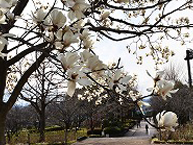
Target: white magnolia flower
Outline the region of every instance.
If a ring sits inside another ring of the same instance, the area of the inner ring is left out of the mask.
[[[109,74],[108,84],[111,89],[114,89],[114,87],[118,87],[118,89],[122,91],[126,91],[127,90],[127,86],[132,77],[129,75],[128,76],[124,75],[122,71],[121,70],[117,70],[114,72],[109,71],[109,72],[108,76]]]
[[[94,47],[93,48],[94,42],[94,41],[90,39],[84,39],[83,41],[84,49],[93,49]]]
[[[81,59],[82,62],[85,63],[87,62],[85,61],[89,60],[87,59],[93,56],[88,50],[84,50],[84,51],[80,53]]]
[[[101,21],[107,19],[109,17],[110,13],[110,11],[103,11],[101,15]]]
[[[78,29],[82,29],[86,23],[85,22],[82,18],[81,20],[80,20],[73,25],[74,28]]]
[[[175,82],[174,81],[162,80],[164,79],[157,81],[156,85],[158,90],[157,91],[159,95],[161,95],[164,100],[166,100],[166,96],[171,97],[172,97],[170,93],[175,93],[179,90],[177,89],[173,90],[175,85]]]
[[[68,17],[72,20],[73,20],[77,18],[78,19],[84,18],[85,17],[84,14],[85,9],[89,7],[89,5],[85,3],[85,0],[66,0],[64,3],[68,6],[70,7],[70,12],[69,10]]]
[[[92,56],[87,58],[86,64],[86,68],[88,68],[92,71],[98,71],[106,68],[106,65],[104,64],[103,63],[100,59],[99,61],[99,57],[96,55],[92,55]]]
[[[48,10],[43,7],[39,9],[33,13],[32,14],[32,18],[34,22],[40,24],[38,23],[44,22],[45,24],[49,24],[49,22],[47,22],[46,23],[45,18],[48,12]]]
[[[81,70],[80,71],[80,67],[75,67],[71,69],[68,69],[67,71],[69,78],[67,86],[68,90],[67,88],[67,94],[72,97],[75,91],[76,87],[76,83],[77,81],[80,85],[85,86],[91,85],[91,81],[87,78],[86,74]]]
[[[2,10],[0,8],[0,24],[6,24],[6,20],[5,22],[6,18],[6,17]]]
[[[77,43],[79,42],[78,35],[79,34],[74,34],[69,28],[68,30],[64,32],[63,29],[59,29],[57,33],[55,35],[57,39],[55,43],[56,48],[63,49],[67,48],[68,47],[73,43]]]
[[[74,68],[77,63],[77,62],[79,58],[79,56],[77,52],[67,52],[66,55],[61,54],[60,53],[58,57],[62,64],[64,70],[66,71],[67,69]]]
[[[80,40],[90,39],[88,38],[92,35],[89,33],[89,29],[85,29],[81,32],[83,33],[80,33],[79,38],[80,36]]]
[[[166,112],[165,110],[163,111],[162,112],[157,114],[156,117],[158,124],[158,128],[159,126],[162,130],[163,131],[167,130],[174,131],[175,131],[174,127],[178,126],[178,122],[177,124],[178,119],[177,115],[173,112],[170,111]]]
[[[164,71],[160,71],[156,72],[156,73],[155,77],[151,77],[153,76],[146,70],[147,74],[153,79],[155,83],[160,80],[163,76],[164,75]]]
[[[8,10],[9,9],[17,3],[17,0],[0,0],[0,5],[1,9]]]
[[[5,37],[15,37],[15,35],[9,33],[1,34],[0,32],[0,57],[4,59],[5,56],[6,58],[7,54],[3,53],[2,52],[6,44],[7,46],[8,44],[7,38],[6,40]]]
[[[53,9],[48,18],[48,23],[49,21],[50,25],[53,25],[54,29],[58,29],[62,27],[63,27],[66,22],[66,18],[64,14],[60,11],[56,9]]]
[[[145,115],[144,111],[143,110],[143,106],[150,107],[151,105],[147,102],[140,100],[137,101],[137,106],[138,104],[140,111],[141,109],[142,114]],[[131,97],[133,101],[135,101],[139,98],[140,98],[141,95],[132,95]]]

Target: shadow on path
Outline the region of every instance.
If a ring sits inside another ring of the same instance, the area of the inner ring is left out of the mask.
[[[107,137],[99,138],[89,138],[83,141],[78,142],[73,144],[74,145],[147,145],[151,144],[150,141],[151,137],[156,133],[157,133],[156,129],[155,129],[149,125],[148,126],[148,131],[146,134],[146,129],[145,127],[147,123],[143,121],[142,120],[141,125],[138,129],[136,126],[132,129],[130,129],[130,131],[126,133],[124,137],[115,137],[111,138]]]

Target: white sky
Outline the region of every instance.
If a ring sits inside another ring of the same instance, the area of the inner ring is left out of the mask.
[[[153,83],[153,80],[147,75],[146,70],[147,70],[153,75],[151,76],[155,76],[156,71],[155,70],[155,65],[153,59],[150,57],[144,57],[143,63],[142,65],[138,65],[136,60],[135,55],[128,53],[128,50],[125,48],[126,42],[114,42],[110,40],[105,39],[105,40],[98,43],[96,43],[96,49],[93,50],[98,54],[99,54],[99,58],[105,62],[105,63],[112,62],[117,62],[118,59],[121,58],[121,63],[124,67],[124,70],[132,75],[133,74],[137,74],[138,76],[138,83],[139,91],[143,94],[149,94],[146,90],[147,88],[152,87]],[[169,41],[164,41],[164,44],[169,46],[170,50],[174,50],[175,54],[169,61],[169,62],[163,65],[159,65],[159,69],[162,70],[165,66],[170,65],[170,63],[183,66],[182,68],[185,73],[187,72],[186,60],[185,62],[184,59],[186,55],[186,48],[190,48],[186,46],[182,47],[179,42],[168,40]],[[140,49],[139,52],[140,54]]]

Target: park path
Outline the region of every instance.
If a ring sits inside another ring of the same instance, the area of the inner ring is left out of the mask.
[[[124,137],[116,137],[110,138],[112,137],[95,138],[89,138],[85,140],[72,144],[74,145],[147,145],[151,144],[151,137],[156,133],[157,133],[156,129],[155,129],[149,125],[148,133],[146,133],[145,125],[148,124],[144,121],[141,121],[141,123],[140,127],[135,126],[134,128],[129,130],[125,135]]]

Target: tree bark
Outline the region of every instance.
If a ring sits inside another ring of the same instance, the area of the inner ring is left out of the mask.
[[[40,142],[44,142],[45,140],[45,109],[43,109],[42,111],[41,109],[40,120],[40,131],[39,129],[40,133],[40,136],[39,140]]]
[[[68,123],[66,123],[65,130],[64,143],[66,145],[67,145],[68,139],[67,140],[68,134],[68,127],[69,129],[68,125],[69,127]]]

